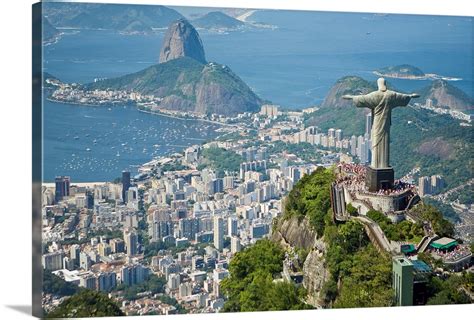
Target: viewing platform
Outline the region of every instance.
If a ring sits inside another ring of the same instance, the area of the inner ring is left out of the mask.
[[[420,200],[415,186],[411,184],[398,180],[396,180],[391,188],[385,189],[381,189],[375,192],[369,191],[366,185],[366,179],[367,169],[364,165],[342,163],[338,165],[337,177],[331,188],[331,201],[335,219],[339,221],[346,221],[349,217],[347,210],[347,205],[351,204],[356,209],[359,215],[366,215],[369,210],[376,210],[382,212],[395,223],[406,219],[406,211],[414,205]]]

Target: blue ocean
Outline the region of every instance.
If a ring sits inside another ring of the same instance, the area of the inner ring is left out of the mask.
[[[224,33],[200,31],[207,59],[227,65],[263,98],[290,109],[307,107],[321,103],[331,86],[342,76],[357,75],[370,80],[375,80],[374,70],[382,67],[401,64],[411,64],[428,73],[463,79],[451,83],[473,96],[473,20],[469,17],[452,17],[409,15],[390,15],[267,10],[254,13],[248,20],[274,26],[276,28],[256,28]],[[56,175],[69,175],[73,181],[109,181],[119,176],[123,169],[135,170],[137,166],[151,159],[215,137],[218,126],[196,121],[188,121],[141,113],[133,107],[100,108],[54,103],[44,100],[44,156],[43,175],[45,181],[52,181]],[[84,30],[63,30],[66,34],[56,43],[44,47],[44,70],[66,82],[88,83],[95,78],[114,77],[138,71],[157,62],[164,31],[151,35],[122,35],[112,31]],[[390,79],[388,83],[400,90],[414,91],[430,84],[428,80],[408,80]]]

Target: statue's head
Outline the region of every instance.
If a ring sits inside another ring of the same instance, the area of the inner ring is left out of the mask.
[[[386,80],[382,77],[377,80],[378,90],[381,91],[386,91],[387,89],[386,84]]]

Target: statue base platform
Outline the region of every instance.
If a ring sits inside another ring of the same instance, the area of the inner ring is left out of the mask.
[[[367,187],[370,192],[376,192],[382,189],[383,190],[391,189],[394,184],[394,172],[393,168],[373,168],[368,165],[365,182]]]

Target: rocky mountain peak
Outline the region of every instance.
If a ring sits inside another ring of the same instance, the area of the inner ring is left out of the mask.
[[[205,55],[203,45],[200,36],[194,27],[185,19],[179,19],[171,24],[168,29],[164,38],[159,57],[159,63],[164,63],[177,58],[186,57],[192,58],[202,63],[206,63]]]

